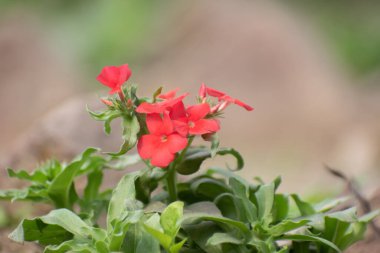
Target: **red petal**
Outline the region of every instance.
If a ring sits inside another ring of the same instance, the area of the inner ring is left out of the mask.
[[[99,75],[98,74],[97,80],[104,85],[110,88],[111,88],[110,94],[112,94],[120,91],[123,83],[128,80],[131,75],[131,71],[128,66],[128,64],[125,64],[118,67],[119,66],[108,66],[104,67]]]
[[[194,127],[190,128],[189,129],[189,134],[194,135],[201,135],[203,134],[216,132],[220,129],[218,120],[212,119],[201,119],[195,122],[194,123]]]
[[[235,104],[240,106],[244,108],[248,111],[252,111],[254,108],[241,101],[237,99],[236,98],[234,104],[235,102]]]
[[[143,135],[139,140],[137,146],[138,152],[142,159],[148,159],[152,157],[155,153],[157,149],[159,149],[160,144],[161,140],[159,136],[153,135]]]
[[[161,94],[157,97],[159,98],[164,99],[172,99],[174,98],[176,94],[179,89],[180,88],[176,88],[176,89],[166,92],[168,93]]]
[[[215,89],[208,87],[206,87],[207,94],[213,97],[220,97],[225,95],[225,93]]]
[[[136,111],[139,113],[148,113],[146,114],[153,113],[162,113],[168,109],[184,99],[184,97],[188,95],[188,93],[186,93],[174,99],[169,99],[161,102],[155,103],[150,103],[144,102],[137,107]]]
[[[148,129],[151,134],[159,135],[164,133],[163,130],[163,121],[160,115],[161,114],[154,113],[152,114],[148,114],[146,118],[146,122]]]
[[[165,143],[169,149],[170,152],[175,153],[176,153],[182,150],[186,147],[188,141],[187,138],[183,137],[178,134],[172,134],[167,137],[167,141]]]
[[[176,119],[185,118],[186,116],[186,112],[184,104],[182,101],[181,101],[176,104],[172,106],[170,113],[170,115],[171,119],[176,120]]]
[[[152,113],[161,113],[167,109],[162,107],[156,103],[152,104],[152,103],[143,102],[136,108],[136,112],[141,113],[151,114]]]
[[[183,119],[173,120],[174,130],[179,134],[184,137],[187,137],[189,129],[189,127],[188,122],[186,118],[181,118]]]
[[[162,129],[161,131],[165,133],[167,135],[171,134],[173,132],[174,128],[172,120],[171,120],[169,115],[168,112],[164,112],[162,122]]]
[[[189,121],[196,121],[205,117],[210,111],[210,107],[208,103],[200,103],[202,104],[198,104],[191,106],[187,109],[187,113],[189,114]]]
[[[152,165],[163,168],[168,166],[174,159],[175,155],[174,154],[170,152],[168,148],[160,147],[157,149],[156,149],[152,157],[151,162]]]
[[[119,79],[118,81],[120,85],[127,81],[130,77],[132,73],[130,69],[129,68],[128,64],[124,64],[119,67]]]
[[[202,83],[200,89],[199,88],[199,93],[198,93],[200,98],[202,99],[206,97],[207,93],[206,91],[206,87],[204,83]]]

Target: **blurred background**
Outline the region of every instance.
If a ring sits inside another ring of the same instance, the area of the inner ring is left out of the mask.
[[[102,108],[99,97],[106,95],[107,90],[94,79],[103,66],[128,63],[133,71],[132,81],[140,85],[140,95],[148,95],[162,85],[167,89],[176,87],[194,93],[192,102],[201,83],[223,90],[255,107],[255,111],[249,113],[239,108],[229,107],[222,122],[221,145],[234,147],[240,150],[246,161],[246,167],[241,173],[248,177],[259,176],[268,181],[280,174],[283,178],[283,190],[312,196],[336,194],[342,191],[345,185],[325,171],[324,164],[340,170],[359,181],[361,187],[371,194],[377,188],[380,174],[380,1],[249,1],[245,0],[191,1],[85,0],[81,1],[63,0],[20,1],[0,0],[0,139],[1,189],[16,185],[6,178],[6,166],[32,169],[37,162],[52,156],[62,159],[68,159],[88,146],[97,146],[107,151],[118,149],[118,133],[107,138],[102,132],[102,124],[91,120],[85,110],[86,103],[93,109]],[[215,160],[211,163],[225,165],[223,160]]]

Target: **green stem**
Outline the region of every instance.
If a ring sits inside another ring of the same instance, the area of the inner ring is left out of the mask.
[[[184,156],[191,144],[195,136],[191,136],[188,141],[187,145],[177,157],[170,165],[168,168],[167,176],[166,178],[167,188],[169,195],[169,203],[173,202],[177,200],[177,194],[176,169],[176,165],[181,162]]]
[[[166,179],[168,194],[169,192],[169,202],[171,203],[177,200],[177,192],[176,181],[176,177],[175,168],[174,168],[171,166],[169,166],[167,175]]]

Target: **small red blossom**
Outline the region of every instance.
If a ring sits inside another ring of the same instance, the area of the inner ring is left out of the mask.
[[[181,102],[172,107],[170,115],[173,120],[174,125],[177,132],[183,136],[192,135],[201,135],[209,133],[213,133],[217,132],[220,128],[219,123],[216,119],[209,119],[205,118],[210,112],[210,107],[208,103],[203,103],[191,106],[185,109],[184,104]]]
[[[158,102],[154,103],[143,102],[136,108],[136,112],[141,113],[151,114],[152,113],[162,113],[169,110],[172,107],[183,100],[188,94],[189,93],[186,93],[176,98],[171,98],[171,95],[166,97],[169,97],[163,101]]]
[[[124,82],[126,82],[130,77],[132,73],[130,69],[129,68],[128,64],[123,64],[125,65],[117,66],[108,66],[104,67],[99,75],[98,74],[97,80],[104,85],[110,88],[109,94],[112,94],[121,92],[121,88]]]
[[[151,165],[163,168],[168,166],[174,159],[176,153],[182,150],[186,147],[188,140],[184,137],[175,132],[172,120],[170,119],[169,115],[166,111],[162,117],[158,114],[147,114],[146,121],[149,132],[149,134],[144,135],[139,139],[137,147],[139,155],[144,159],[151,159]]]
[[[225,93],[215,89],[208,87],[203,83],[202,84],[199,91],[199,96],[202,100],[204,102],[207,95],[214,97],[218,99],[219,103],[216,105],[211,109],[211,113],[213,113],[221,111],[225,109],[228,105],[232,103],[244,108],[248,111],[252,111],[254,108],[245,103],[238,99],[233,98]]]

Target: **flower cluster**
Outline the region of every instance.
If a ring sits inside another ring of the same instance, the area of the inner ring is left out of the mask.
[[[140,102],[136,107],[135,112],[141,115],[146,115],[145,120],[147,128],[147,132],[143,133],[138,141],[137,147],[139,155],[144,159],[149,159],[152,165],[163,168],[167,167],[175,158],[176,154],[187,147],[190,138],[194,136],[203,136],[205,140],[206,138],[220,130],[220,123],[217,118],[226,107],[231,104],[235,104],[244,108],[250,112],[253,108],[239,100],[231,97],[225,93],[202,84],[199,91],[197,104],[186,106],[183,101],[188,93],[177,96],[177,89],[159,95],[151,102]],[[131,76],[131,72],[127,64],[117,67],[115,66],[105,67],[97,79],[103,84],[111,88],[110,94],[119,93],[120,99],[124,98],[122,86]],[[109,100],[102,100],[108,105]],[[217,100],[216,103],[212,101],[213,98]]]

